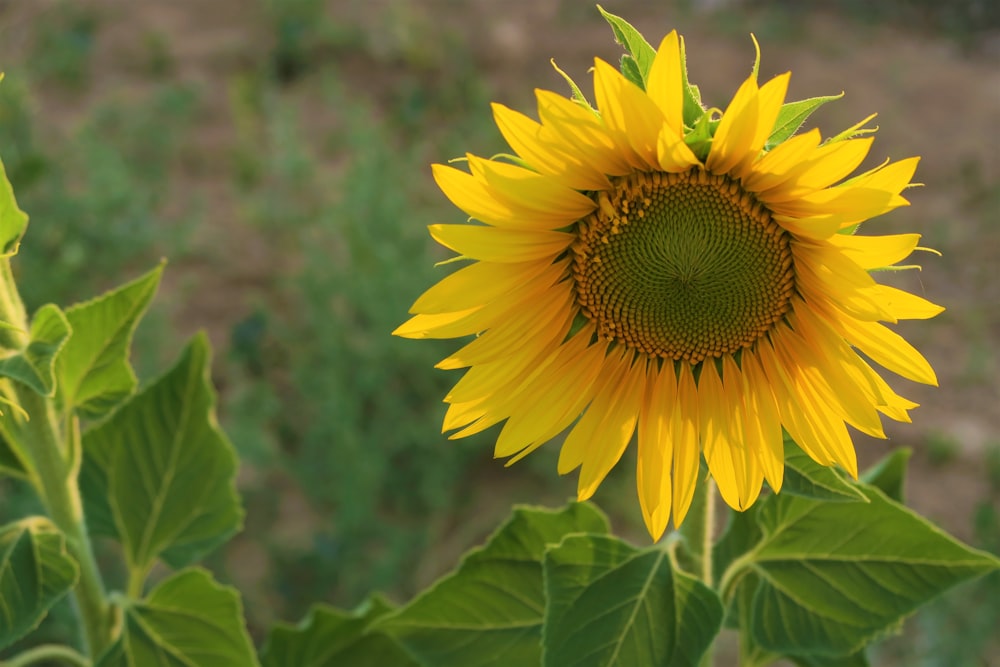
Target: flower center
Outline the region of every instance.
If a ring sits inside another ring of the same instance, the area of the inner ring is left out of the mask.
[[[597,211],[579,222],[578,237],[572,247],[576,297],[583,313],[595,323],[601,336],[654,356],[697,363],[708,357],[720,357],[751,345],[788,312],[795,281],[788,235],[771,219],[770,212],[732,180],[697,169],[682,174],[638,173],[612,180],[613,190],[599,193]]]

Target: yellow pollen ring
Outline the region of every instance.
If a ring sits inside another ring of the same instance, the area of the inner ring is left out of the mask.
[[[653,356],[696,363],[711,357],[721,357],[753,344],[788,312],[795,282],[788,234],[773,221],[769,211],[732,179],[697,169],[679,174],[641,172],[612,180],[613,189],[597,193],[597,211],[578,223],[578,236],[572,247],[576,299],[582,311],[597,327],[601,336]]]

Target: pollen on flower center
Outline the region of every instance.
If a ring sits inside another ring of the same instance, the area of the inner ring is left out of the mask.
[[[638,173],[612,180],[613,190],[598,193],[598,210],[579,222],[578,237],[572,248],[576,298],[584,314],[595,323],[601,336],[654,356],[697,363],[708,357],[719,357],[751,345],[787,313],[795,284],[788,236],[765,209],[734,180],[698,169],[683,173]]]

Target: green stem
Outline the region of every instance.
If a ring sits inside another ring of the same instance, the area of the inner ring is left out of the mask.
[[[112,616],[104,586],[93,552],[83,514],[83,508],[76,477],[71,468],[72,464],[66,458],[66,448],[60,443],[57,418],[52,403],[24,385],[14,383],[19,402],[31,418],[21,426],[21,433],[33,459],[37,487],[43,503],[50,517],[66,538],[68,549],[80,566],[80,578],[74,592],[89,655],[96,657],[111,641]]]
[[[5,661],[0,661],[0,667],[27,667],[33,664],[56,660],[78,667],[91,667],[91,661],[83,655],[68,646],[50,644],[38,646],[23,652]]]
[[[704,494],[701,505],[702,515],[696,518],[701,521],[702,528],[701,563],[701,579],[708,588],[713,588],[713,545],[715,529],[715,508],[716,490],[714,480],[710,476],[704,485]],[[699,667],[712,667],[714,663],[714,645],[709,645],[699,664]]]

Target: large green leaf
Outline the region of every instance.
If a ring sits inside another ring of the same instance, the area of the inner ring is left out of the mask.
[[[5,647],[36,627],[45,616],[51,606],[72,589],[78,578],[78,567],[75,561],[67,552],[64,537],[47,518],[33,517],[3,526],[0,530],[0,648]]]
[[[47,304],[39,309],[34,316],[30,327],[29,340],[24,349],[15,354],[0,360],[0,376],[9,377],[26,385],[43,396],[51,396],[55,389],[54,365],[60,352],[70,335],[71,329],[67,318],[55,304]]]
[[[236,589],[217,584],[205,570],[191,569],[176,574],[159,584],[144,600],[127,603],[124,608],[121,637],[97,663],[96,667],[253,667],[259,664],[244,623],[241,600]]]
[[[640,551],[613,537],[601,535],[571,535],[546,553],[544,567],[547,602],[543,635],[543,667],[628,667],[639,665],[646,667],[696,667],[721,627],[724,610],[718,596],[700,581],[673,568],[666,550],[654,547]]]
[[[84,434],[84,471],[81,486],[95,532],[109,532],[108,515],[113,519],[114,532],[123,544],[131,568],[144,572],[158,556],[175,569],[195,562],[239,529],[243,514],[234,482],[237,460],[232,447],[218,426],[214,413],[215,395],[208,378],[210,346],[203,333],[191,340],[173,369],[131,399],[103,423]]]
[[[81,415],[91,418],[98,418],[108,413],[134,391],[137,381],[129,361],[129,350],[134,331],[157,289],[163,269],[163,264],[135,280],[92,300],[73,306],[65,312],[74,333],[59,358],[57,369],[59,384],[59,398],[64,411],[77,410]]]
[[[572,504],[557,512],[532,508],[517,508],[510,519],[493,535],[484,547],[472,551],[464,559],[456,572],[443,578],[405,607],[377,622],[375,627],[388,633],[422,664],[437,667],[499,667],[539,665],[541,657],[540,639],[545,603],[543,589],[542,560],[547,546],[559,543],[566,535],[574,533],[607,533],[607,519],[589,504]]]
[[[818,464],[787,437],[784,442],[785,470],[781,492],[808,498],[837,502],[867,502],[865,495],[838,469]]]
[[[857,653],[869,642],[898,627],[899,623],[921,605],[956,584],[1000,567],[997,558],[963,545],[915,513],[885,496],[881,490],[864,484],[857,485],[869,501],[868,505],[814,501],[783,494],[769,498],[760,511],[760,524],[764,537],[753,553],[753,569],[762,580],[753,598],[752,629],[756,642],[766,650],[790,656],[846,656]]]
[[[344,667],[420,667],[393,640],[383,633],[371,628],[372,623],[392,610],[389,604],[379,597],[371,597],[351,613],[323,605],[315,605],[303,621],[295,627],[281,624],[273,628],[262,650],[261,659],[263,667]]]
[[[17,254],[19,243],[27,227],[28,217],[17,205],[12,188],[7,178],[3,164],[0,161],[0,255],[7,256]]]

